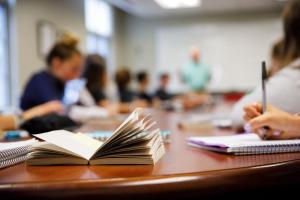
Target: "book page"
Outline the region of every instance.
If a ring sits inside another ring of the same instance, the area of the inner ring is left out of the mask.
[[[57,146],[72,152],[78,155],[87,160],[89,160],[92,156],[103,143],[97,140],[91,138],[80,133],[75,134],[71,132],[63,130],[56,130],[58,131],[53,131],[40,134],[35,134],[34,136],[41,139],[53,144]]]
[[[139,116],[139,114],[144,110],[140,108],[136,108],[127,118],[112,134],[104,143],[101,147],[104,146],[109,143],[117,137],[118,137],[119,134],[124,134],[124,132],[123,131],[127,129],[129,130],[132,129],[134,122],[138,120]],[[99,148],[98,151],[100,150]]]
[[[62,148],[51,143],[45,142],[39,142],[37,143],[33,145],[32,144],[32,149],[34,152],[32,153],[34,153],[41,150],[43,151],[45,150],[49,150],[49,153],[50,151],[52,155],[54,151],[55,152],[59,152],[59,154],[64,154],[73,156],[77,157],[81,157],[81,156],[64,148]],[[46,154],[48,153],[47,151]]]

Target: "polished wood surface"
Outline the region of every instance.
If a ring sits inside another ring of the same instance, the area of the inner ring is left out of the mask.
[[[144,197],[149,194],[159,197],[170,194],[187,196],[190,195],[210,195],[222,192],[236,191],[242,184],[248,188],[256,188],[278,184],[285,185],[299,184],[300,172],[300,153],[274,154],[270,155],[236,156],[221,154],[195,148],[188,146],[185,141],[188,136],[201,135],[215,135],[232,134],[233,132],[229,130],[221,130],[209,128],[196,132],[181,130],[178,126],[178,122],[189,117],[189,113],[172,113],[161,111],[151,111],[154,119],[158,122],[158,126],[162,129],[171,130],[171,142],[166,145],[166,154],[155,166],[143,165],[87,166],[27,166],[23,163],[15,166],[0,170],[0,193],[8,194],[14,197],[21,196],[27,196],[33,198],[81,197],[86,196],[119,197],[127,198],[136,197],[140,195]],[[118,126],[118,122],[108,123],[94,121],[86,124],[79,130],[86,131],[109,129],[113,129]],[[218,192],[212,192],[216,190],[217,188]]]

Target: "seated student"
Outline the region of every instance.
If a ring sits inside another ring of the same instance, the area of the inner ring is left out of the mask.
[[[300,115],[295,115],[285,112],[274,107],[269,105],[265,114],[261,114],[262,108],[261,104],[257,103],[253,103],[245,106],[244,109],[245,114],[244,115],[244,121],[248,122],[254,132],[258,133],[259,136],[266,139],[300,139]],[[271,128],[265,132],[262,131],[262,128],[267,126],[267,127]]]
[[[87,107],[101,106],[105,109],[108,115],[115,115],[118,111],[118,104],[115,104],[115,97],[117,94],[117,90],[113,87],[109,81],[107,72],[106,67],[105,59],[97,54],[91,54],[86,57],[85,63],[85,67],[82,77],[87,81],[85,89],[80,93],[80,97],[79,102],[82,106]],[[82,108],[82,110],[88,110],[83,108]],[[98,110],[101,108],[94,108]]]
[[[145,72],[140,72],[137,74],[137,78],[138,88],[137,95],[139,99],[147,101],[148,104],[151,104],[152,102],[152,97],[147,91],[149,83],[149,78],[147,73]]]
[[[70,35],[65,35],[62,40],[57,42],[52,48],[46,58],[47,64],[47,68],[33,75],[26,85],[24,92],[21,98],[21,109],[26,110],[53,100],[62,100],[64,94],[65,84],[67,81],[78,78],[80,76],[82,68],[82,60],[80,51],[77,48],[78,39]]]
[[[19,115],[0,115],[0,130],[11,130],[18,129],[22,122],[30,119],[36,117],[42,116],[50,113],[57,112],[63,112],[64,110],[63,105],[58,101],[50,101],[50,102],[34,107],[25,111]]]
[[[159,87],[156,91],[155,93],[155,97],[156,97],[160,100],[164,101],[165,100],[171,100],[174,96],[174,95],[168,92],[167,89],[169,82],[169,75],[166,73],[164,73],[160,75],[160,83]]]
[[[146,102],[143,100],[139,100],[136,93],[135,93],[131,90],[129,84],[130,86],[131,76],[130,71],[126,68],[122,68],[118,70],[117,71],[115,75],[115,79],[117,86],[119,94],[119,102],[120,100],[119,107],[119,112],[122,113],[127,113],[137,107],[147,107],[147,102]]]
[[[131,102],[135,100],[137,97],[137,95],[130,89],[131,75],[130,71],[126,68],[122,68],[118,70],[117,71],[115,75],[115,79],[117,86],[119,94],[119,98],[120,102],[125,103]]]
[[[107,97],[105,93],[105,89],[107,82],[107,75],[106,66],[104,58],[99,55],[95,54],[91,54],[86,57],[85,65],[85,69],[83,73],[83,78],[85,78],[87,82],[86,85],[87,90],[88,90],[97,104],[101,106],[104,106],[108,104]]]
[[[268,102],[273,105],[287,112],[292,113],[300,110],[300,106],[299,102],[300,96],[300,28],[300,0],[296,0],[289,2],[284,11],[283,15],[284,21],[284,30],[283,45],[282,49],[280,53],[280,60],[279,67],[284,69],[282,69],[269,78],[266,84],[267,96]],[[259,85],[253,92],[247,95],[237,102],[232,111],[231,116],[234,126],[237,127],[242,126],[243,122],[243,113],[242,111],[244,106],[252,102],[257,102],[261,101],[261,86]]]

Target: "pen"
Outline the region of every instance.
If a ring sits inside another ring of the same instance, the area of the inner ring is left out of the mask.
[[[267,110],[267,106],[266,89],[265,85],[267,78],[266,62],[264,60],[262,63],[262,114],[264,114]],[[266,134],[267,130],[269,130],[269,127],[266,126],[262,128],[261,133],[263,139],[266,139],[267,135]]]
[[[267,108],[266,90],[265,83],[267,79],[267,75],[266,64],[264,60],[262,63],[262,114],[264,114],[266,112]]]
[[[267,79],[267,75],[266,64],[264,60],[262,63],[262,114],[264,114],[267,110],[267,106],[266,89],[265,84]],[[264,128],[259,129],[259,131],[258,132],[262,139],[267,139],[267,131],[271,129],[270,128],[266,126],[262,127]],[[251,133],[252,131],[251,126],[249,124],[245,124],[244,127],[245,132],[247,133]],[[274,130],[272,134],[275,136],[279,136],[281,133],[281,131]]]

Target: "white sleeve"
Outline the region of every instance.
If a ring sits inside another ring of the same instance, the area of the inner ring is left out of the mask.
[[[261,102],[261,89],[258,87],[256,87],[252,92],[246,95],[235,104],[230,114],[230,117],[232,121],[234,127],[242,126],[244,124],[243,117],[244,113],[243,111],[243,107],[248,104],[256,102]]]
[[[92,96],[88,90],[89,89],[85,88],[80,92],[79,101],[83,106],[95,106],[96,104],[96,103]]]
[[[287,68],[282,70],[275,75],[266,83],[267,103],[270,104],[287,112],[294,113],[300,111],[300,105],[299,101],[300,97],[300,69]],[[235,105],[230,115],[234,126],[239,126],[243,125],[243,107],[249,103],[258,102],[262,102],[262,97],[261,86],[258,86],[253,92],[245,96],[239,101]]]

